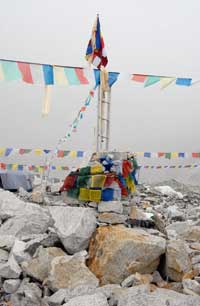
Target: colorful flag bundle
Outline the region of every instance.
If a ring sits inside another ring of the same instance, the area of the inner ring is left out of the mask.
[[[99,69],[102,67],[100,66],[106,67],[108,60],[105,48],[104,41],[101,31],[100,25],[99,16],[97,15],[92,31],[91,39],[89,41],[86,52],[86,59],[88,62],[92,64]]]

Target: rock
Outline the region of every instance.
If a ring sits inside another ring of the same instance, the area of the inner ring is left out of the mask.
[[[80,251],[85,249],[88,247],[89,241],[96,227],[96,220],[95,215],[93,210],[89,208],[83,208],[61,207],[51,207],[49,209],[53,219],[55,222],[54,226],[58,235],[64,246],[66,250],[69,254],[73,254]]]
[[[170,206],[169,208],[168,206],[166,213],[167,211],[167,217],[172,220],[177,221],[181,221],[185,220],[185,218],[184,213],[179,210],[178,207],[174,206]]]
[[[166,275],[172,280],[177,281],[181,281],[185,273],[189,272],[192,268],[191,261],[189,257],[189,255],[187,251],[187,247],[183,240],[170,240],[167,246],[166,255]]]
[[[111,226],[98,228],[90,243],[89,250],[89,256],[88,265],[90,269],[100,280],[101,284],[116,283],[120,284],[124,279],[135,272],[144,273],[151,273],[156,270],[159,263],[160,257],[165,251],[165,240],[162,238],[150,235],[142,229],[134,229],[126,228],[120,224],[116,226]]]
[[[51,306],[58,306],[62,305],[65,300],[65,299],[67,295],[67,290],[65,289],[59,289],[59,290],[49,297],[47,299],[48,305]]]
[[[111,212],[121,214],[123,213],[123,206],[121,202],[117,201],[111,201],[107,202],[100,202],[98,205],[98,212],[102,213],[107,212]]]
[[[51,223],[50,217],[44,212],[40,212],[39,214],[29,214],[19,215],[11,218],[4,222],[2,226],[0,228],[0,235],[4,235],[5,234],[15,236],[19,238],[19,239],[24,236],[34,234],[40,234],[46,232]]]
[[[197,281],[189,279],[185,279],[187,280],[183,280],[183,292],[187,294],[200,295],[200,285]]]
[[[16,292],[20,285],[21,281],[18,279],[8,279],[10,280],[5,280],[3,284],[3,288],[5,292],[11,294],[15,292]]]
[[[99,282],[93,273],[87,268],[85,264],[85,259],[81,256],[76,255],[72,256],[68,256],[58,257],[52,260],[51,265],[51,269],[49,273],[48,280],[48,287],[54,291],[65,288],[73,289],[74,288],[82,285],[85,286],[89,285],[95,288],[98,286]]]
[[[26,279],[24,279],[16,293],[11,295],[11,305],[16,306],[43,306],[48,304],[43,304],[42,302],[41,295],[42,297],[42,292],[35,283],[28,283],[30,282]]]
[[[0,249],[0,264],[3,263],[4,263],[8,260],[9,254],[8,252],[2,249]]]
[[[15,239],[15,237],[14,236],[2,234],[0,237],[0,248],[2,249],[6,249],[4,250],[10,251],[14,243]]]
[[[136,220],[146,220],[148,219],[145,212],[140,210],[134,206],[132,208],[131,206],[130,217],[131,219]]]
[[[192,263],[193,265],[199,263],[200,263],[200,255],[196,255],[198,256],[194,256],[192,259]]]
[[[154,211],[153,218],[154,223],[156,228],[162,233],[165,235],[166,235],[167,231],[166,233],[165,223],[163,219],[162,220],[162,216]]]
[[[107,299],[104,295],[99,293],[100,294],[86,295],[73,298],[68,302],[62,306],[79,306],[77,305],[84,306],[109,306]]]
[[[122,215],[115,213],[102,213],[98,215],[98,221],[102,223],[111,224],[124,224],[126,221],[128,217],[129,216]]]
[[[150,286],[146,285],[137,286],[130,288],[116,289],[113,293],[113,295],[109,302],[110,306],[153,306],[200,306],[200,297],[195,296],[191,296],[178,293],[172,290],[162,289],[158,288],[151,293]]]
[[[149,284],[151,283],[153,279],[151,275],[149,274],[143,274],[143,275],[139,273],[136,273],[131,275],[123,281],[121,285],[123,288],[128,287],[130,287],[143,284]]]
[[[18,264],[13,256],[10,256],[8,261],[6,263],[0,264],[0,277],[2,277],[6,279],[14,279],[19,278],[20,275],[22,271]]]
[[[190,244],[190,246],[192,249],[200,251],[200,243],[194,243]]]
[[[56,257],[63,256],[66,254],[59,248],[53,247],[47,248],[43,248],[41,245],[37,251],[34,257],[30,260],[22,263],[22,268],[24,272],[28,275],[42,282],[48,277],[48,273],[50,269],[50,267],[51,261]]]
[[[167,233],[169,237],[171,233],[173,230],[178,238],[190,241],[199,241],[200,239],[200,226],[197,226],[193,225],[193,223],[189,221],[185,221],[187,222],[175,222],[166,227]]]
[[[174,196],[178,198],[179,199],[183,199],[183,194],[179,192],[177,192],[172,188],[169,186],[157,186],[159,187],[155,187],[155,190],[159,192],[163,195],[170,196]]]
[[[166,287],[167,289],[167,282],[164,281],[161,276],[159,272],[157,271],[155,271],[152,276],[152,283],[156,284],[159,288]]]
[[[42,204],[44,201],[44,192],[39,190],[36,190],[32,192],[31,196],[31,200],[35,203]]]
[[[13,247],[11,251],[11,253],[14,257],[15,259],[19,264],[24,261],[31,259],[31,257],[26,251],[25,253],[26,243],[17,239],[16,239],[14,243]]]

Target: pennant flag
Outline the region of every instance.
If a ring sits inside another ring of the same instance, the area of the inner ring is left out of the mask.
[[[42,112],[42,116],[44,117],[48,115],[50,110],[50,102],[52,87],[51,85],[46,85],[45,88],[45,94],[43,103]]]
[[[12,170],[15,171],[18,169],[18,164],[12,164]]]
[[[30,84],[33,84],[33,80],[30,67],[30,64],[26,63],[22,63],[18,62],[17,64],[19,68],[19,69],[21,72],[23,81]]]
[[[160,81],[160,77],[158,76],[148,76],[148,77],[145,82],[144,87],[147,87],[152,85]]]
[[[19,154],[21,155],[25,154],[25,149],[19,149]]]
[[[151,157],[151,153],[149,152],[144,152],[144,157],[150,158]]]
[[[46,85],[53,85],[54,83],[53,67],[52,65],[42,65],[43,69],[45,84]]]
[[[23,171],[23,165],[18,165],[18,169],[19,171]]]
[[[84,70],[80,68],[75,68],[75,71],[78,78],[80,82],[80,84],[89,84],[89,82],[85,75],[84,74]]]
[[[87,47],[86,54],[86,60],[90,63],[91,63],[100,70],[101,66],[106,67],[108,60],[104,44],[104,42],[100,27],[100,25],[99,16],[97,15],[92,31],[92,35]]]
[[[171,153],[165,153],[165,158],[170,159],[171,159]]]
[[[10,155],[13,150],[13,148],[6,148],[5,153],[5,155],[6,157]]]
[[[176,81],[176,85],[185,86],[190,86],[192,82],[192,79],[190,78],[177,78]]]
[[[84,152],[82,151],[78,151],[77,153],[77,157],[79,157],[79,158],[84,156]]]
[[[4,78],[6,81],[10,81],[19,80],[21,79],[21,74],[18,68],[17,63],[13,61],[14,62],[10,61],[1,61],[2,65],[3,72],[4,74]]]
[[[185,156],[185,153],[183,152],[179,152],[178,156],[182,158],[186,157]]]
[[[48,154],[52,151],[50,150],[45,149],[43,150],[45,154]]]
[[[198,158],[199,157],[199,153],[195,153],[197,152],[193,153],[192,154],[193,159],[194,158]]]
[[[111,88],[112,86],[117,80],[120,74],[116,72],[109,72],[108,75],[108,83]]]
[[[77,157],[77,152],[75,151],[70,151],[69,156],[73,158]]]
[[[54,80],[55,84],[62,85],[67,85],[69,84],[67,80],[66,73],[65,75],[64,67],[59,67],[55,66],[53,70],[54,72]]]
[[[5,151],[5,149],[4,148],[0,148],[0,156],[3,156]]]
[[[132,74],[132,80],[137,82],[144,83],[147,78],[147,75],[138,74],[134,74],[133,76]]]
[[[57,155],[58,158],[63,158],[64,156],[64,151],[62,150],[58,150]]]
[[[31,153],[32,149],[25,149],[24,152],[26,154]]]
[[[173,77],[161,77],[160,80],[161,89],[163,89],[167,87],[177,79]]]
[[[74,68],[66,67],[68,68],[64,68],[64,71],[68,81],[69,85],[80,85],[80,82],[78,77]]]
[[[36,149],[35,148],[34,153],[38,156],[42,155],[42,149]]]
[[[43,84],[42,85],[44,84],[43,69],[42,65],[32,64],[30,64],[32,79],[33,77],[33,83],[36,84],[41,84],[39,85]]]
[[[171,155],[172,158],[177,158],[178,156],[178,152],[172,152]]]

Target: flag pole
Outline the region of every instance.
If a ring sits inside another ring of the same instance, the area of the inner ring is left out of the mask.
[[[96,137],[96,151],[99,152],[100,150],[100,138],[101,140],[100,133],[100,111],[101,107],[100,109],[101,103],[101,83],[98,87],[98,97],[97,112],[97,122]]]

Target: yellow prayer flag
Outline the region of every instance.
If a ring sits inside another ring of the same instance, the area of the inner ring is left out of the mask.
[[[172,152],[171,154],[171,158],[178,158],[178,152]]]
[[[46,85],[45,88],[45,95],[43,103],[42,114],[43,117],[47,116],[49,114],[50,108],[50,101],[51,95],[52,85]]]
[[[13,164],[12,166],[12,170],[16,171],[18,168],[18,164]]]
[[[62,166],[56,166],[56,170],[59,171],[63,170],[62,169]]]
[[[161,89],[163,89],[170,85],[172,82],[176,80],[176,78],[174,77],[161,77],[160,80]]]
[[[77,152],[75,151],[70,151],[69,156],[73,158],[77,157]]]
[[[43,152],[42,149],[35,149],[34,151],[37,156],[40,156],[42,153]]]
[[[5,148],[0,148],[0,156],[3,156],[5,151]]]
[[[56,84],[61,85],[68,85],[68,83],[65,72],[64,71],[64,67],[60,67],[54,66],[54,80]]]

